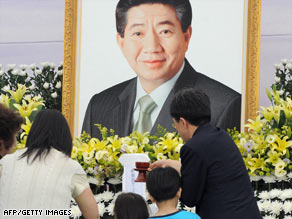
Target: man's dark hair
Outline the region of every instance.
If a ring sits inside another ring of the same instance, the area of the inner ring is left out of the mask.
[[[195,88],[186,88],[177,92],[174,97],[171,103],[170,108],[170,113],[173,118],[177,121],[182,117],[192,124],[192,125],[199,126],[205,123],[210,122],[211,116],[210,102],[209,98],[203,91],[194,89]]]
[[[35,118],[27,138],[26,146],[27,150],[21,157],[22,158],[27,157],[27,161],[35,152],[32,162],[37,158],[41,159],[47,155],[50,152],[51,148],[55,148],[70,157],[72,149],[72,138],[68,124],[66,120],[63,115],[59,111],[51,109],[46,109],[40,111]]]
[[[181,24],[182,30],[185,33],[188,28],[191,24],[192,18],[192,9],[189,0],[120,0],[117,5],[116,10],[116,27],[117,31],[121,37],[124,37],[124,33],[127,22],[127,14],[129,9],[136,6],[143,4],[162,4],[170,6],[174,8],[176,12],[176,14]]]
[[[117,198],[115,202],[114,211],[115,219],[147,219],[149,216],[147,205],[143,197],[137,194],[133,193],[121,193]]]
[[[10,109],[4,105],[0,103],[0,140],[2,140],[4,145],[0,145],[0,147],[4,146],[4,147],[7,151],[12,145],[14,141],[14,136],[20,129],[22,123],[23,125],[24,121],[25,120],[21,117],[19,113]]]
[[[181,186],[181,183],[179,173],[173,168],[168,166],[164,168],[162,167],[158,167],[149,172],[147,176],[146,182],[146,186],[149,193],[157,202],[160,202],[172,199],[175,197],[178,191]]]

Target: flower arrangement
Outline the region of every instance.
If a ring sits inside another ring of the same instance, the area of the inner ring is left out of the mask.
[[[121,155],[125,153],[144,153],[148,155],[151,161],[163,159],[171,159],[178,160],[180,149],[183,145],[183,141],[177,133],[164,133],[161,137],[151,136],[147,133],[142,134],[138,132],[131,133],[129,136],[121,137],[115,135],[113,130],[108,131],[107,127],[102,127],[101,125],[97,125],[102,135],[102,140],[95,138],[90,138],[89,134],[83,133],[81,136],[74,139],[72,154],[72,158],[77,160],[82,166],[89,176],[96,176],[100,184],[105,179],[120,177],[122,173],[122,167],[118,160]]]
[[[264,219],[278,219],[276,218],[292,219],[292,189],[283,189],[285,190],[278,189],[274,189],[270,191],[255,191],[254,195],[257,200],[257,203],[262,214]],[[120,192],[115,194],[108,191],[104,192],[94,196],[97,203],[99,211],[100,216],[103,217],[111,216],[113,218],[114,213],[113,210],[115,201]],[[81,212],[75,201],[72,198],[71,205],[71,211],[72,213],[71,218],[77,219],[81,217]],[[180,202],[178,205],[178,209],[182,209],[193,212],[196,212],[195,208],[190,208],[186,206],[182,206]]]
[[[18,138],[16,149],[20,149],[25,147],[25,144],[28,133],[31,127],[33,121],[36,115],[42,108],[45,104],[44,105],[44,100],[39,96],[40,95],[31,97],[33,96],[26,94],[30,91],[27,89],[25,85],[19,84],[18,83],[16,91],[6,89],[6,94],[1,93],[0,98],[0,103],[1,103],[14,110],[18,111],[20,115],[24,118],[25,118],[25,122],[21,127],[21,132]]]
[[[240,133],[235,130],[229,130],[231,136],[237,145],[242,155],[249,174],[252,180],[257,181],[261,179],[265,180],[267,182],[272,182],[286,180],[290,180],[292,177],[292,164],[291,159],[292,147],[292,138],[291,134],[292,122],[292,103],[289,83],[292,85],[291,76],[292,73],[291,68],[292,62],[287,65],[287,60],[282,60],[283,68],[282,70],[280,65],[276,65],[276,83],[272,86],[273,90],[272,91],[266,90],[268,96],[272,103],[272,105],[268,107],[262,107],[255,120],[249,119],[247,124],[244,126],[248,128],[248,132],[244,133]]]
[[[276,73],[275,74],[275,83],[271,86],[274,87],[275,85],[276,90],[280,91],[279,92],[280,97],[285,100],[287,96],[288,97],[291,97],[292,93],[292,61],[291,59],[288,63],[287,59],[282,59],[281,64],[275,64]]]
[[[4,70],[0,63],[0,94],[5,94],[11,91],[16,91],[18,88],[18,84],[23,85],[27,88],[27,93],[29,93],[31,97],[40,96],[44,99],[46,103],[44,107],[51,109],[56,109],[61,111],[62,99],[62,71],[63,67],[62,64],[58,67],[56,67],[56,64],[47,62],[40,62],[41,68],[36,66],[35,64],[27,65],[21,64],[17,69],[15,64],[11,64],[7,65],[7,71]]]

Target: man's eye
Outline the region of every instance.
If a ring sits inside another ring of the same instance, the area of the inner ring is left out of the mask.
[[[161,31],[161,34],[166,35],[164,34],[169,34],[171,32],[168,30],[165,30]]]
[[[140,32],[137,32],[133,33],[133,36],[141,36],[143,34]]]

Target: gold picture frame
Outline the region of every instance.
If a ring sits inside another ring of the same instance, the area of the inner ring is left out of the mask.
[[[244,108],[244,112],[242,115],[244,123],[249,119],[255,118],[258,109],[259,97],[259,66],[260,44],[260,29],[261,7],[261,0],[248,0],[247,19],[246,53],[246,74],[244,79],[243,77],[244,85],[243,91]],[[78,0],[65,0],[65,11],[64,44],[64,55],[63,88],[62,111],[68,122],[71,130],[71,133],[74,134],[75,107],[76,83],[76,68],[77,41],[78,35],[77,31],[78,19]]]

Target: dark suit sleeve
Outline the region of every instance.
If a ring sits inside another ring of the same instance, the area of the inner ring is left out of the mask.
[[[181,150],[180,152],[182,167],[181,166],[182,183],[182,187],[181,202],[190,207],[196,206],[201,199],[204,192],[207,174],[207,169],[206,165],[202,159],[188,146],[184,145]]]
[[[229,128],[229,129],[233,129],[235,126],[237,130],[240,130],[240,126],[241,110],[241,95],[237,95],[225,108],[225,109],[219,118],[217,123],[216,126],[222,128],[226,130]]]
[[[92,118],[92,107],[93,99],[91,99],[87,107],[86,113],[84,119],[82,128],[82,132],[84,131],[92,136],[92,129],[91,124],[92,120],[91,116]]]

